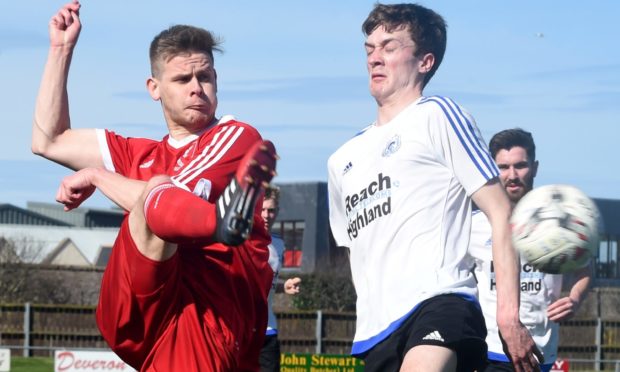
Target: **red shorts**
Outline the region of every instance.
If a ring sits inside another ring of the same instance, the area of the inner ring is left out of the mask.
[[[130,235],[126,217],[122,225],[103,277],[96,316],[99,329],[110,346],[124,361],[139,370],[181,371],[202,370],[219,371],[242,370],[258,370],[258,357],[263,341],[267,312],[267,295],[273,274],[267,262],[268,252],[264,241],[250,241],[239,247],[229,247],[219,244],[207,246],[180,246],[174,256],[163,262],[154,261],[142,256]]]

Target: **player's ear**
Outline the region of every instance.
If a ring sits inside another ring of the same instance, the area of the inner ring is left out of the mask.
[[[150,77],[146,82],[147,89],[149,93],[153,100],[160,100],[161,96],[159,90],[159,83],[157,79],[153,77]]]
[[[532,165],[532,178],[536,177],[537,172],[539,163],[536,159]]]
[[[427,74],[426,73],[430,72],[435,62],[435,56],[431,53],[426,53],[422,58],[420,61],[419,68],[419,72]]]

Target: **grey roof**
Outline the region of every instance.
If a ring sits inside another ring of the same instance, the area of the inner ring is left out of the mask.
[[[79,208],[69,211],[64,211],[63,206],[57,203],[35,202],[27,202],[27,208],[29,210],[56,220],[62,221],[72,226],[85,227],[120,227],[124,214],[123,210],[116,208],[105,209],[93,208]]]
[[[70,224],[64,221],[59,220],[46,215],[41,214],[34,211],[30,211],[10,204],[0,204],[0,223],[9,224],[47,225],[62,226],[70,226]]]
[[[37,262],[42,262],[62,243],[69,239],[71,240],[90,264],[95,265],[102,247],[112,247],[118,233],[118,228],[87,228],[56,226],[19,225],[15,224],[0,224],[0,237],[18,242],[26,240],[34,246],[41,249],[39,254],[34,261]]]

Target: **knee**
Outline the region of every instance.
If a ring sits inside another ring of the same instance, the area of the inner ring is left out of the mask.
[[[160,186],[171,182],[171,177],[164,175],[157,175],[148,180],[141,193],[133,206],[130,211],[129,215],[136,215],[143,216],[145,208],[154,190],[155,190]]]
[[[143,209],[148,202],[152,193],[159,187],[162,185],[171,183],[171,177],[164,175],[158,175],[153,177],[147,182],[137,203],[136,208]]]
[[[151,178],[147,183],[145,187],[142,195],[145,200],[147,196],[148,196],[151,191],[157,187],[163,184],[172,182],[170,177],[166,175],[156,175]]]

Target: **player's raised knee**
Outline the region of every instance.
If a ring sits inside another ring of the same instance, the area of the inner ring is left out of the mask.
[[[163,184],[172,183],[171,179],[172,178],[166,175],[156,175],[151,178],[147,183],[144,190],[143,195],[146,196],[152,191],[159,186]]]

